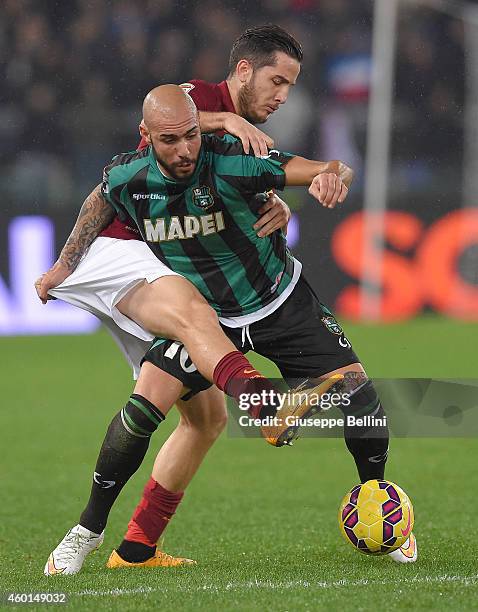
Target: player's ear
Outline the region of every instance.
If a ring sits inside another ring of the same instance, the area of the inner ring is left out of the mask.
[[[148,130],[145,125],[144,121],[143,119],[139,125],[139,132],[142,138],[144,138],[149,145],[151,144],[151,139],[150,134]]]
[[[236,70],[236,74],[239,79],[241,83],[247,83],[250,79],[252,75],[253,69],[251,63],[246,59],[242,59],[237,63]]]

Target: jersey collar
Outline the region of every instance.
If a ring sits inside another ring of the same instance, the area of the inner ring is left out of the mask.
[[[226,80],[221,81],[223,82],[218,83],[218,87],[220,92],[223,104],[223,111],[230,112],[237,114],[237,112],[234,106]]]

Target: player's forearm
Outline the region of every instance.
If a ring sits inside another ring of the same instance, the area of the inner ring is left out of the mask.
[[[295,156],[285,166],[286,185],[291,186],[308,186],[316,175],[324,173],[333,173],[340,177],[346,186],[349,187],[353,179],[353,170],[344,163],[338,160],[325,162],[309,160],[299,156]]]
[[[201,132],[206,133],[210,133],[218,131],[225,130],[225,125],[227,118],[227,116],[232,113],[224,112],[215,112],[199,111],[199,119]]]
[[[75,269],[86,250],[103,229],[113,220],[115,213],[112,207],[104,198],[101,193],[101,185],[98,185],[85,200],[80,210],[77,220],[73,229],[58,258],[57,263],[67,267],[67,269],[71,272]]]

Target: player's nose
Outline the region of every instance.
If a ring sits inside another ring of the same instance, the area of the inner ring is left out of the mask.
[[[189,143],[185,140],[181,141],[179,141],[176,148],[178,156],[183,157],[188,157],[190,154],[190,150]]]
[[[288,95],[288,90],[279,90],[276,94],[275,99],[276,103],[280,104],[284,104],[286,102]]]

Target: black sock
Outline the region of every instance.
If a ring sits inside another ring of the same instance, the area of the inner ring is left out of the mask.
[[[156,546],[152,546],[152,547],[142,543],[133,541],[123,540],[120,546],[118,547],[117,552],[122,559],[131,563],[139,563],[151,558],[155,555],[156,550]]]
[[[384,479],[385,467],[388,455],[389,439],[387,427],[379,426],[370,426],[366,432],[363,427],[346,427],[344,432],[346,445],[354,458],[361,483],[371,479]],[[375,418],[383,418],[385,414],[381,405],[378,411],[374,415]]]
[[[347,447],[354,458],[361,483],[371,479],[383,479],[388,454],[389,434],[385,413],[371,381],[367,381],[358,391],[351,393],[351,403],[347,408],[342,408],[346,421],[344,427],[344,436]],[[349,416],[366,420],[363,424],[357,425],[346,423]]]
[[[140,466],[148,448],[151,435],[164,418],[163,414],[152,404],[140,396],[133,394],[126,405],[113,419],[108,429],[97,460],[89,501],[80,518],[79,523],[84,527],[98,534],[104,530],[110,510],[123,487]]]

